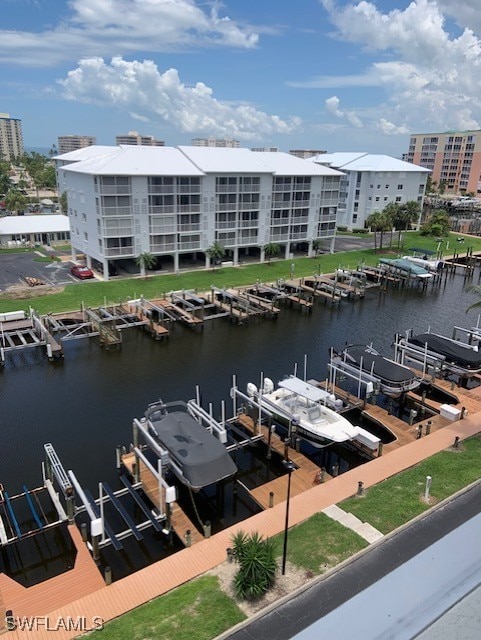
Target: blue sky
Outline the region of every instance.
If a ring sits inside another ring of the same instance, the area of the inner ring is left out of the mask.
[[[409,133],[481,127],[481,13],[478,0],[378,0],[368,1],[330,0],[214,0],[0,0],[0,111],[22,119],[26,147],[52,147],[59,135],[78,134],[97,136],[97,144],[115,144],[115,135],[134,130],[163,139],[169,145],[189,144],[192,138],[210,136],[238,138],[243,146],[276,146],[285,151],[295,148],[325,149],[329,151],[363,151],[400,156],[408,147]]]

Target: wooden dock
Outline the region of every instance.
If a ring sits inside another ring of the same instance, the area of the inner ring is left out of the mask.
[[[190,531],[190,544],[194,544],[204,539],[202,535],[197,528],[176,502],[171,505],[170,520],[170,524],[182,543],[187,546],[187,531]],[[142,460],[139,460],[139,480],[142,484],[142,488],[145,494],[153,504],[157,511],[162,510],[161,506],[165,507],[165,492],[160,493],[159,483],[148,467],[144,464]],[[132,476],[133,474],[135,458],[135,453],[129,453],[122,456],[122,463]]]
[[[297,468],[292,472],[291,481],[291,495],[296,496],[320,483],[320,467],[290,446],[287,452],[289,460],[293,461]],[[248,491],[254,500],[264,509],[269,508],[280,502],[285,501],[287,482],[287,474]],[[236,420],[248,433],[255,435],[263,434],[263,441],[267,444],[269,437],[269,429],[264,425],[258,426],[251,417],[241,413]],[[286,446],[277,433],[271,433],[271,448],[284,457],[286,452]],[[330,477],[326,472],[325,479]]]

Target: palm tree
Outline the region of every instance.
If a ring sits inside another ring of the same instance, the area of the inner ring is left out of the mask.
[[[6,208],[17,213],[24,208],[27,202],[27,198],[21,193],[17,190],[11,188],[6,195],[5,202]]]
[[[384,230],[385,216],[379,211],[374,211],[367,217],[366,222],[367,226],[374,232],[375,250],[377,252],[377,232],[381,230],[381,235],[380,248],[382,251],[382,234]]]
[[[322,240],[318,238],[313,241],[313,245],[312,245],[316,256],[318,255],[319,251],[321,251],[323,244]]]
[[[206,250],[206,254],[213,263],[215,267],[215,265],[221,262],[222,259],[225,255],[225,249],[220,243],[216,241]]]
[[[268,260],[269,265],[270,263],[272,258],[277,256],[280,252],[280,247],[277,243],[271,242],[263,246],[263,248],[265,256],[267,256]]]
[[[398,214],[395,220],[395,228],[399,231],[398,240],[398,248],[401,243],[401,232],[403,229],[406,233],[411,225],[418,222],[421,214],[421,207],[417,201],[409,201],[400,205],[398,209]]]
[[[137,266],[139,266],[141,271],[141,275],[145,277],[146,270],[155,267],[157,260],[156,256],[149,252],[142,252],[135,259]]]
[[[390,248],[392,247],[392,243],[393,229],[395,225],[395,221],[399,213],[399,203],[390,202],[382,211],[382,215],[386,217],[386,225],[388,221],[390,225]]]

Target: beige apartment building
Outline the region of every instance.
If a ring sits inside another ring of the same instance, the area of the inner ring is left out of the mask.
[[[116,136],[116,145],[124,145],[147,146],[165,146],[165,141],[160,140],[156,139],[151,135],[144,135],[140,134],[136,131],[130,131],[126,134]]]
[[[472,192],[476,195],[481,193],[481,130],[469,130],[460,132],[450,131],[442,133],[434,133],[412,134],[410,138],[409,152],[404,155],[404,159],[409,162],[432,170],[432,180],[439,184],[444,183],[446,193],[460,194]]]
[[[7,160],[9,161],[22,155],[23,155],[24,151],[22,129],[22,120],[15,118],[11,118],[9,113],[0,113],[0,160]]]
[[[63,136],[58,136],[58,153],[61,154],[68,153],[79,149],[88,147],[96,144],[96,137],[83,135],[67,135]]]

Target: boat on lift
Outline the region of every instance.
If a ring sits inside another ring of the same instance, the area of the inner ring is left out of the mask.
[[[379,386],[379,390],[387,396],[396,397],[405,392],[411,391],[419,387],[422,381],[411,369],[379,354],[371,345],[349,345],[343,349],[341,353],[336,355],[342,369],[342,363],[346,363],[358,369],[361,375],[366,374],[370,379],[375,378]]]
[[[170,468],[180,481],[196,491],[232,476],[237,472],[237,467],[223,444],[188,412],[188,404],[183,402],[164,403],[160,400],[148,406],[145,415],[150,433],[168,453]]]
[[[357,446],[366,447],[372,451],[377,450],[380,442],[379,438],[361,427],[352,425],[347,419],[336,410],[342,408],[343,403],[333,395],[321,388],[294,376],[291,376],[279,382],[276,389],[272,379],[264,378],[263,387],[260,392],[252,382],[247,385],[247,394],[273,415],[274,419],[288,427],[291,432],[294,424],[296,434],[320,448],[335,443],[351,443]]]
[[[413,334],[406,337],[399,336],[398,341],[399,345],[404,349],[406,356],[421,363],[425,361],[427,357],[433,357],[438,359],[441,364],[441,369],[447,370],[462,377],[469,377],[481,373],[481,354],[477,344],[470,344],[449,338],[435,333],[428,332],[415,335]]]
[[[379,263],[389,270],[405,273],[409,275],[423,280],[428,279],[433,277],[433,274],[428,270],[406,258],[389,259],[385,258],[380,258]]]
[[[444,261],[436,258],[436,252],[427,249],[417,248],[411,248],[412,255],[403,256],[402,260],[407,260],[431,272],[438,272],[444,268]]]

